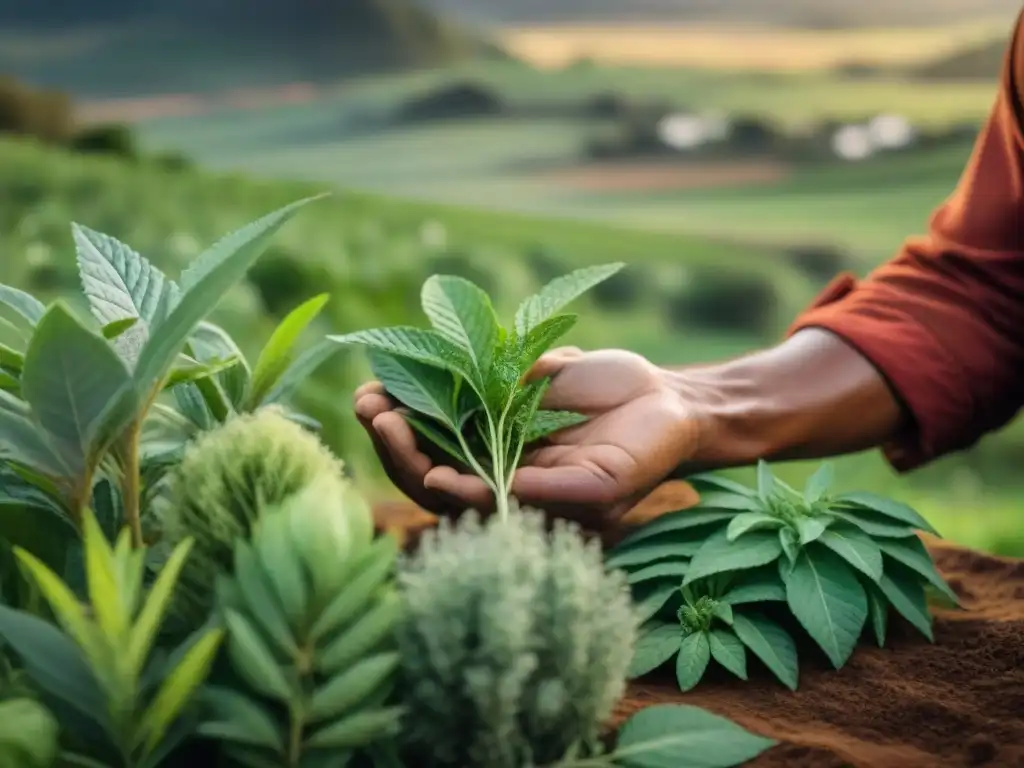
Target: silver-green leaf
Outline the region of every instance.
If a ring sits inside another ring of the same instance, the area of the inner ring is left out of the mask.
[[[692,560],[684,582],[688,584],[713,574],[748,569],[765,565],[777,560],[782,553],[782,546],[776,533],[772,531],[757,531],[746,536],[741,543],[730,542],[726,531],[718,531],[710,536]]]

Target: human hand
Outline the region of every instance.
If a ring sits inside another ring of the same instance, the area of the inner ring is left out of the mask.
[[[551,377],[551,383],[542,406],[547,409],[572,410],[591,417],[586,423],[555,434],[526,453],[513,481],[512,492],[522,504],[539,507],[551,515],[573,519],[592,532],[607,529],[662,482],[695,451],[700,425],[671,381],[668,374],[639,355],[617,349],[588,352],[566,346],[543,355],[531,371],[528,378]],[[390,479],[417,504],[437,514],[457,514],[467,508],[491,510],[494,496],[484,482],[462,467],[456,467],[418,445],[414,433],[380,385],[372,382],[356,392],[356,412],[369,432]]]

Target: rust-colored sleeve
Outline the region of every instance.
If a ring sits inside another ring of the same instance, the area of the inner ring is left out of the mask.
[[[796,322],[789,333],[811,326],[830,330],[859,350],[885,377],[912,417],[913,425],[907,434],[883,448],[889,461],[899,471],[908,471],[944,454],[971,446],[983,435],[1008,423],[1024,404],[1024,136],[1021,117],[1024,92],[1024,38],[1021,15],[1005,59],[998,97],[955,193],[932,214],[927,236],[909,239],[893,259],[859,282],[852,275],[840,275]]]

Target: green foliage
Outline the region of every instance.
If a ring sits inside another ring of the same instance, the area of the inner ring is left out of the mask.
[[[35,89],[4,75],[0,80],[0,132],[29,137],[48,143],[62,144],[72,136],[74,129],[73,106],[69,95],[56,91]]]
[[[695,271],[691,282],[679,292],[667,297],[665,301],[668,320],[678,328],[723,329],[750,333],[762,337],[775,332],[782,302],[776,283],[758,274],[742,273],[725,273],[720,268]]]
[[[172,653],[155,646],[178,577],[192,545],[187,540],[177,547],[148,590],[144,587],[145,550],[131,548],[131,531],[123,530],[112,549],[91,510],[83,518],[88,601],[84,605],[60,577],[28,552],[16,550],[20,562],[48,603],[60,628],[30,614],[0,605],[0,635],[20,660],[25,670],[52,704],[75,754],[67,760],[76,765],[84,758],[127,768],[161,765],[190,732],[191,703],[210,669],[224,634],[220,628],[200,629]],[[34,750],[52,742],[52,730],[43,723],[39,737],[31,739]]]
[[[49,768],[55,761],[59,747],[58,723],[51,713],[41,704],[29,698],[17,698],[0,702],[0,765],[4,768]]]
[[[210,713],[199,732],[226,743],[226,754],[241,766],[344,766],[354,752],[395,735],[402,711],[391,701],[399,662],[393,637],[401,606],[392,581],[398,546],[390,535],[373,540],[373,523],[368,505],[353,492],[340,492],[335,478],[330,472],[317,476],[298,493],[279,504],[271,503],[261,515],[251,541],[239,540],[234,547],[234,575],[217,579],[218,611],[227,623],[228,654],[235,683],[211,686],[206,695]]]
[[[519,305],[512,329],[500,325],[489,296],[475,284],[455,276],[433,276],[422,286],[422,308],[434,327],[430,330],[406,327],[369,330],[330,338],[339,344],[359,344],[368,348],[373,371],[389,393],[415,413],[408,421],[426,438],[477,473],[493,490],[501,517],[507,517],[511,482],[526,443],[582,421],[579,415],[539,411],[548,381],[522,382],[534,362],[576,323],[576,315],[560,313],[568,304],[621,269],[622,263],[578,270],[555,280]]]
[[[676,658],[678,683],[684,691],[696,686],[712,660],[746,680],[748,650],[788,687],[796,688],[798,671],[796,648],[790,632],[775,620],[782,611],[818,645],[837,670],[848,661],[865,627],[870,624],[879,647],[884,645],[891,608],[931,640],[932,632],[926,594],[934,592],[951,605],[959,605],[958,598],[938,573],[916,530],[937,533],[918,513],[906,505],[868,493],[831,494],[832,465],[823,465],[800,493],[784,483],[761,462],[756,490],[711,474],[688,479],[702,495],[697,507],[660,517],[637,530],[608,553],[606,566],[625,570],[645,622],[630,676],[641,676]]]
[[[166,544],[172,546],[186,539],[195,539],[194,553],[182,576],[174,613],[186,622],[202,621],[213,605],[211,587],[217,575],[230,571],[236,542],[250,537],[266,506],[281,504],[316,480],[331,500],[339,500],[350,495],[340,461],[323,446],[318,438],[287,418],[275,407],[266,407],[254,413],[231,418],[225,424],[204,433],[188,446],[182,459],[169,478],[167,494],[159,506],[159,526]]]
[[[70,147],[74,150],[82,153],[111,155],[130,160],[138,159],[139,151],[135,136],[130,126],[122,124],[103,124],[86,127],[76,133],[70,141]]]

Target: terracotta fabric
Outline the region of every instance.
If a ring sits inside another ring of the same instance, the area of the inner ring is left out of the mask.
[[[932,215],[926,235],[909,239],[893,259],[860,281],[847,273],[836,278],[792,327],[790,333],[813,326],[833,332],[855,347],[880,370],[913,418],[913,429],[883,449],[895,469],[906,472],[944,454],[969,447],[985,434],[1008,423],[1024,404],[1024,105],[1024,36],[1021,15],[1007,51],[997,98],[956,190]]]

